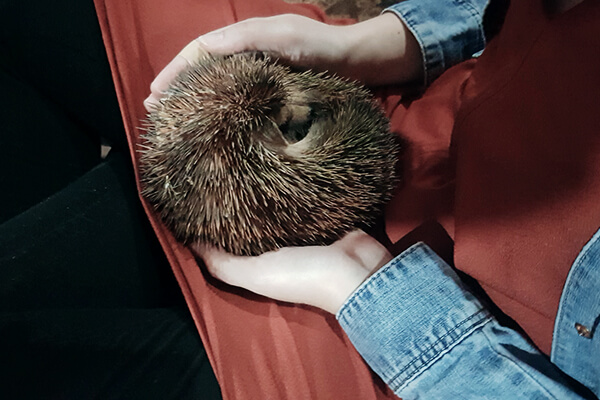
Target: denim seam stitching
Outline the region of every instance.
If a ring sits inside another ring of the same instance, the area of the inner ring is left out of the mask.
[[[416,27],[420,24],[415,22],[410,18],[410,15],[406,15],[405,21],[408,28],[413,34],[419,43],[422,51],[422,58],[424,65],[424,74],[425,72],[424,80],[426,85],[428,85],[432,82],[431,75],[441,68],[436,65],[439,64],[439,60],[436,61],[432,54],[439,52],[440,44],[436,39],[434,42],[434,36],[426,32],[422,32],[420,28]],[[423,36],[427,36],[429,39],[429,44],[425,41]],[[443,63],[443,53],[441,59]]]
[[[562,341],[562,334],[565,329],[560,329],[564,315],[564,314],[570,310],[564,310],[568,303],[567,299],[571,298],[571,294],[574,286],[570,284],[574,279],[578,281],[578,277],[581,272],[581,265],[586,262],[590,256],[589,251],[600,239],[600,229],[594,235],[583,247],[581,257],[577,257],[571,268],[572,274],[570,272],[565,281],[565,289],[559,301],[559,308],[557,311],[552,343],[551,350],[551,360],[556,363],[560,361],[563,357],[554,357],[557,346],[557,343]]]
[[[477,22],[478,30],[478,37],[479,41],[483,43],[483,48],[485,48],[486,43],[485,36],[483,33],[483,27],[481,22],[483,21],[483,17],[473,5],[467,2],[460,0],[454,1],[468,13],[470,14],[473,19]]]
[[[435,72],[438,68],[434,63],[431,56],[431,52],[439,52],[440,44],[437,40],[433,41],[434,36],[431,35],[431,32],[423,32],[423,28],[419,28],[424,25],[414,18],[415,10],[408,7],[400,9],[394,8],[390,8],[385,11],[390,11],[397,15],[405,24],[408,30],[412,33],[419,45],[421,52],[421,57],[423,64],[423,70],[424,74],[423,81],[426,87],[433,81],[430,78],[431,72]],[[423,37],[430,37],[429,44]]]
[[[516,362],[509,357],[503,354],[496,349],[491,340],[486,332],[482,330],[482,333],[487,341],[490,348],[495,353],[499,356],[507,360],[511,363],[525,375],[537,384],[546,395],[553,399],[557,400],[559,399],[543,387],[543,385],[524,369]]]
[[[346,320],[342,315],[344,311],[352,305],[355,301],[354,299],[360,296],[365,290],[370,289],[375,278],[381,275],[388,270],[395,266],[417,250],[422,249],[424,244],[422,242],[418,242],[398,256],[384,267],[379,270],[369,277],[367,282],[355,292],[350,295],[351,300],[346,303],[342,306],[338,312],[338,315]]]
[[[454,328],[443,335],[439,339],[419,354],[424,354],[428,352],[452,333],[458,332],[458,337],[444,346],[441,350],[435,353],[435,355],[424,361],[423,360],[421,365],[416,367],[415,372],[403,379],[397,386],[398,389],[404,386],[416,377],[421,374],[421,372],[440,357],[471,334],[481,326],[485,325],[493,319],[485,309],[480,309],[479,311],[457,324]],[[416,364],[421,360],[417,357],[407,364],[390,379],[390,385],[415,364]],[[479,316],[483,314],[480,319],[478,319],[465,329],[461,331],[459,328]]]

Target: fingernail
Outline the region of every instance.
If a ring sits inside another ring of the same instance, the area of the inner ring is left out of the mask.
[[[208,55],[208,51],[201,46],[195,41],[191,41],[178,55],[182,57],[189,63],[187,64],[192,64],[196,61],[202,59]]]
[[[223,39],[224,35],[222,31],[214,31],[201,36],[196,39],[206,48],[209,49],[214,46],[219,44]]]
[[[152,112],[156,108],[157,104],[156,100],[154,99],[152,95],[149,96],[149,97],[145,99],[143,103],[144,105],[144,106],[148,112]]]

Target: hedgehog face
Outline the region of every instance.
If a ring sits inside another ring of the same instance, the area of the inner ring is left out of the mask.
[[[180,241],[187,243],[199,241],[210,243],[238,255],[255,255],[282,247],[331,243],[353,229],[369,225],[389,199],[394,185],[398,148],[395,136],[389,132],[388,122],[367,91],[354,83],[331,76],[309,72],[297,73],[269,58],[250,54],[242,54],[225,57],[208,57],[181,74],[172,85],[159,107],[148,116],[147,130],[140,160],[143,194],[156,208],[165,223]]]

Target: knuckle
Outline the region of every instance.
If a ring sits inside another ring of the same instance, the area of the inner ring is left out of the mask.
[[[158,96],[162,95],[162,86],[160,82],[158,82],[155,78],[150,85],[150,87],[151,93]]]
[[[151,101],[152,100],[148,98],[144,100],[143,104],[145,108],[148,112],[152,111],[153,106],[153,102]]]

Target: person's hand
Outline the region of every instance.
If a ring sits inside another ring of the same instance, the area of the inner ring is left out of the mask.
[[[143,102],[148,112],[155,106],[176,76],[183,70],[207,53],[218,54],[230,54],[247,51],[262,51],[267,52],[285,63],[298,68],[332,72],[373,86],[394,83],[404,83],[422,79],[423,69],[421,52],[416,40],[402,22],[393,13],[385,13],[377,17],[354,25],[342,26],[328,25],[299,15],[282,15],[273,17],[249,19],[203,35],[188,44],[157,76],[151,85],[151,95]]]
[[[200,244],[192,245],[193,252],[203,259],[208,271],[215,277],[231,285],[244,288],[258,294],[282,301],[312,305],[335,314],[350,295],[368,276],[392,259],[391,255],[384,246],[362,231],[354,231],[329,246],[288,247],[253,257],[235,256],[216,248]]]

